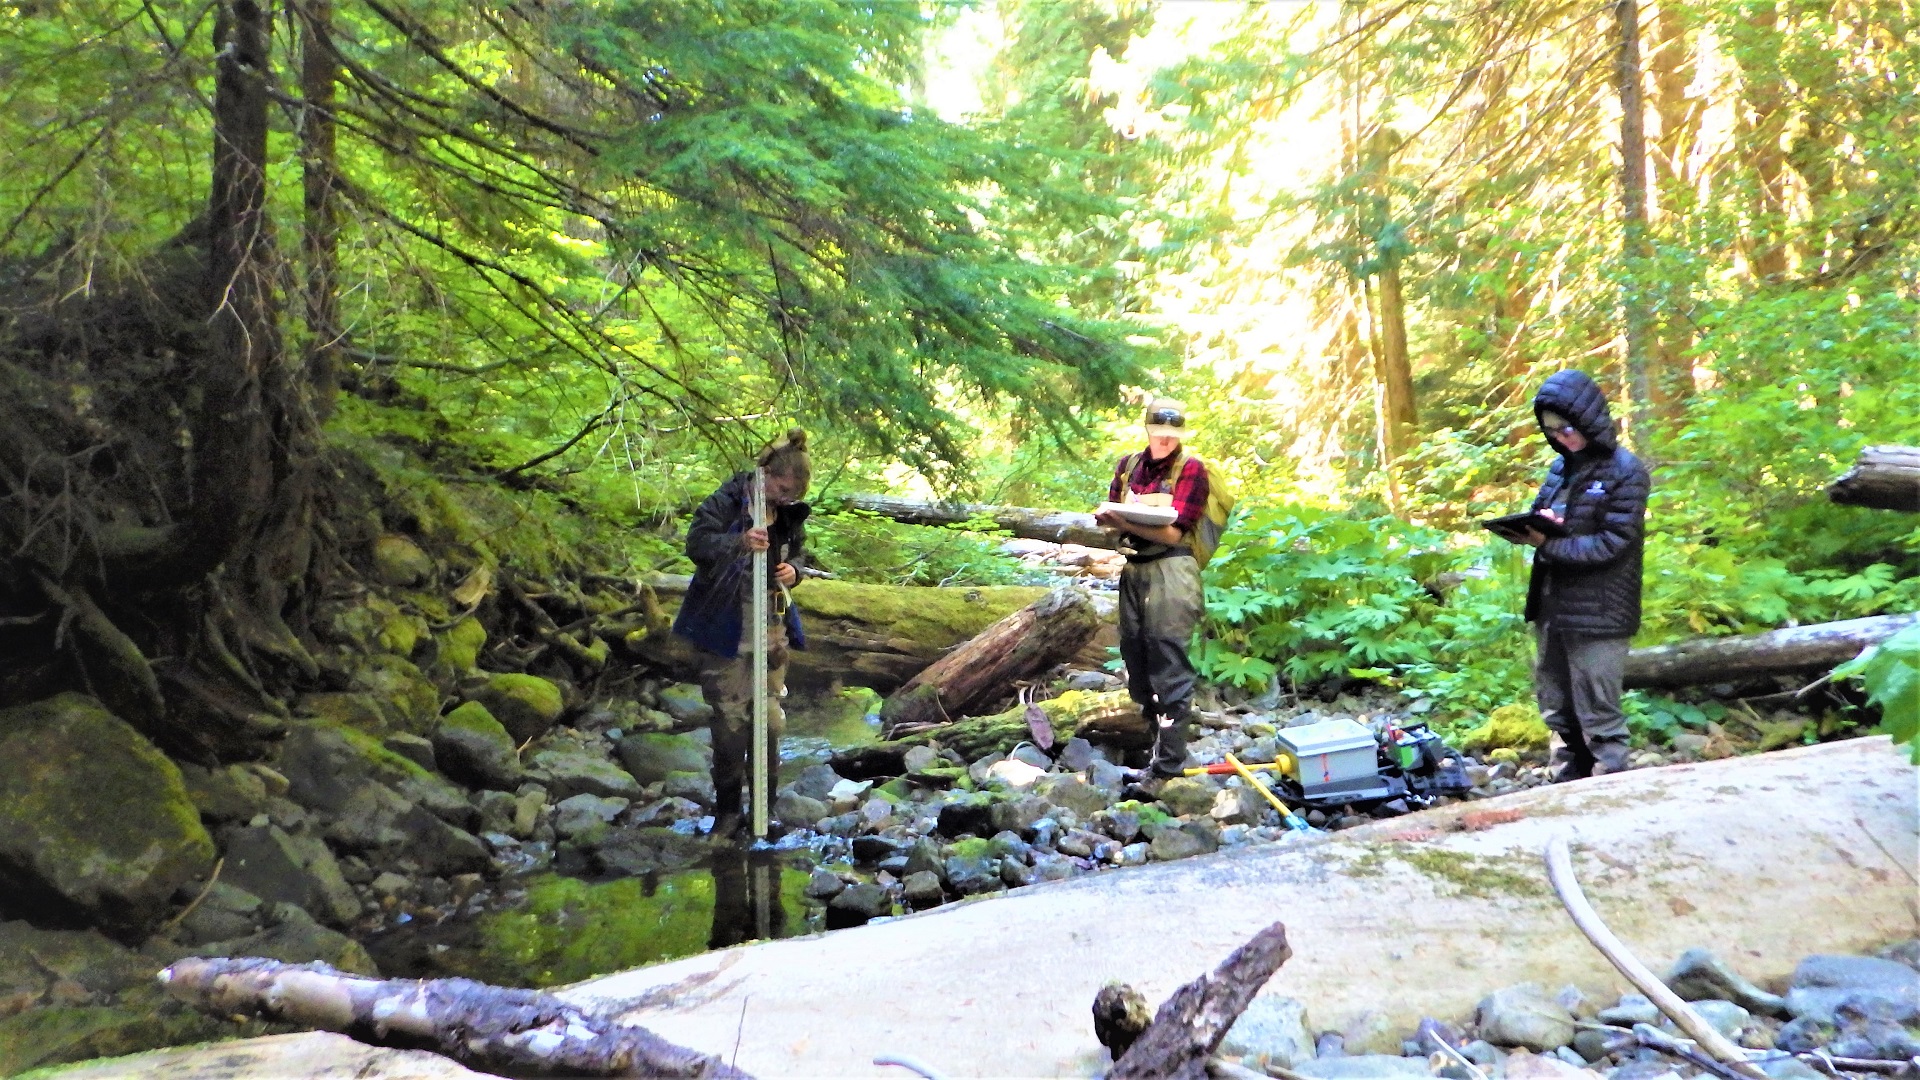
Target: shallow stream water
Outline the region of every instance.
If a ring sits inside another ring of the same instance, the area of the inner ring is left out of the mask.
[[[821,902],[803,895],[815,859],[811,850],[720,849],[696,869],[596,881],[546,872],[500,881],[492,902],[480,914],[451,916],[436,923],[410,921],[362,939],[384,975],[400,978],[466,977],[504,986],[550,987],[750,941],[786,937],[834,928]],[[868,692],[851,693],[790,712],[781,750],[781,775],[788,780],[802,768],[825,760],[832,750],[875,738],[877,726],[870,713],[879,701]]]

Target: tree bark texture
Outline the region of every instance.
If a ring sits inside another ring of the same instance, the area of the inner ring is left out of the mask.
[[[1181,987],[1163,1004],[1154,1019],[1108,1073],[1109,1080],[1206,1080],[1206,1061],[1232,1025],[1268,980],[1291,956],[1284,925],[1276,922],[1264,929],[1226,958],[1214,971]]]
[[[1677,687],[1780,674],[1794,674],[1834,667],[1911,625],[1920,623],[1920,613],[1871,617],[1776,630],[1748,635],[1696,638],[1665,645],[1631,650],[1627,660],[1623,685],[1628,689]]]
[[[831,762],[837,774],[854,780],[888,778],[904,774],[904,753],[911,747],[938,742],[971,762],[996,751],[1003,753],[1032,738],[1025,705],[1018,705],[1004,712],[942,724],[919,725],[893,739],[836,752]],[[1144,749],[1152,744],[1153,736],[1138,706],[1123,691],[1103,692],[1074,691],[1037,704],[1052,727],[1056,747],[1076,736],[1128,749]]]
[[[297,6],[301,29],[301,80],[304,108],[300,116],[302,149],[306,320],[308,333],[307,370],[317,412],[324,418],[331,410],[343,342],[338,312],[337,253],[339,223],[335,179],[337,172],[336,133],[334,110],[340,66],[331,37],[333,0],[305,0]]]
[[[987,504],[936,502],[872,495],[850,495],[842,500],[845,508],[870,512],[905,523],[934,526],[948,526],[983,516],[992,518],[996,526],[1009,531],[1018,537],[1107,549],[1117,548],[1118,534],[1095,525],[1091,513],[1085,513]]]
[[[1655,45],[1649,58],[1654,94],[1653,114],[1660,126],[1650,154],[1654,168],[1650,215],[1665,223],[1679,220],[1697,204],[1694,170],[1689,166],[1704,110],[1704,100],[1687,93],[1696,65],[1691,28],[1686,13],[1673,3],[1662,3],[1655,18]],[[1665,420],[1678,420],[1694,390],[1689,351],[1693,340],[1687,321],[1675,314],[1683,310],[1687,299],[1683,285],[1676,280],[1666,285],[1654,350],[1651,388],[1657,413]]]
[[[1789,253],[1784,238],[1786,211],[1786,159],[1782,142],[1790,118],[1778,63],[1780,40],[1777,6],[1771,2],[1755,4],[1746,18],[1746,25],[1735,37],[1733,54],[1740,61],[1743,105],[1738,111],[1736,136],[1754,177],[1753,221],[1742,241],[1750,274],[1761,283],[1783,281],[1789,268]]]
[[[715,1058],[669,1043],[642,1027],[622,1024],[536,991],[499,987],[464,979],[384,981],[343,974],[321,963],[293,965],[261,958],[196,958],[181,960],[160,973],[160,979],[173,996],[217,1015],[250,1014],[319,1029],[343,1032],[368,1043],[406,1048],[429,1047],[482,1070],[574,1076],[627,1076],[748,1079],[748,1075]]]
[[[975,714],[983,708],[1010,695],[1017,681],[1033,678],[1074,657],[1098,632],[1100,620],[1084,591],[1061,586],[1038,601],[1004,618],[918,673],[883,703],[881,715],[885,731],[890,734],[902,725],[941,722]]]
[[[1644,447],[1652,415],[1653,382],[1649,364],[1649,344],[1653,323],[1640,279],[1646,270],[1645,261],[1650,252],[1648,232],[1646,155],[1637,0],[1616,0],[1615,13],[1618,46],[1616,76],[1622,114],[1621,122],[1623,255],[1627,271],[1622,293],[1628,382],[1632,401],[1632,425],[1635,438]]]
[[[1920,513],[1920,447],[1885,445],[1864,448],[1852,469],[1827,488],[1831,501],[1840,504]]]

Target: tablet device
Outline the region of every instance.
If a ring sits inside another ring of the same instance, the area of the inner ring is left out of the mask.
[[[1521,542],[1529,528],[1535,529],[1548,538],[1568,537],[1569,533],[1564,525],[1536,512],[1524,512],[1485,520],[1480,523],[1482,528],[1510,541]]]

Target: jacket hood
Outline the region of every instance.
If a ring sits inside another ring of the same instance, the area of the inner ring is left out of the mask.
[[[1538,423],[1543,411],[1552,411],[1567,419],[1587,440],[1591,447],[1609,453],[1618,448],[1617,432],[1605,394],[1590,376],[1579,370],[1568,369],[1557,372],[1547,378],[1536,395],[1532,406]],[[1550,438],[1549,443],[1562,455],[1568,453]]]

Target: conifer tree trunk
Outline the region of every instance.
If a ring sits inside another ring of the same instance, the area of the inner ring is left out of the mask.
[[[338,208],[335,184],[337,165],[334,107],[340,69],[331,38],[333,0],[307,0],[298,7],[302,32],[301,79],[304,108],[301,120],[304,228],[303,249],[306,262],[305,302],[309,338],[307,365],[316,410],[322,419],[331,411],[333,391],[337,384],[342,341],[338,310],[337,275]]]
[[[1655,92],[1654,114],[1660,122],[1653,157],[1655,176],[1651,211],[1661,222],[1676,222],[1696,204],[1695,176],[1687,164],[1696,140],[1702,108],[1698,99],[1690,98],[1687,92],[1693,63],[1691,31],[1686,14],[1669,0],[1661,4],[1656,21],[1658,43],[1651,57],[1652,79]],[[1681,415],[1694,387],[1689,352],[1693,340],[1686,321],[1677,314],[1685,299],[1683,287],[1677,281],[1663,289],[1665,300],[1654,347],[1652,384],[1653,406],[1661,417],[1671,420]]]
[[[1788,269],[1788,250],[1779,235],[1784,225],[1786,159],[1781,143],[1787,118],[1779,72],[1771,61],[1777,59],[1778,13],[1772,2],[1758,5],[1748,14],[1744,47],[1735,50],[1741,66],[1743,107],[1738,110],[1737,137],[1753,175],[1754,190],[1753,215],[1756,223],[1745,238],[1745,256],[1751,275],[1760,282],[1782,281]]]
[[[1631,424],[1635,438],[1644,448],[1647,428],[1652,416],[1652,377],[1648,360],[1652,322],[1642,281],[1651,252],[1648,231],[1646,157],[1637,0],[1616,0],[1615,11],[1618,46],[1616,73],[1622,113],[1621,129],[1623,248],[1626,281],[1622,290],[1625,330],[1627,379],[1631,400]]]

